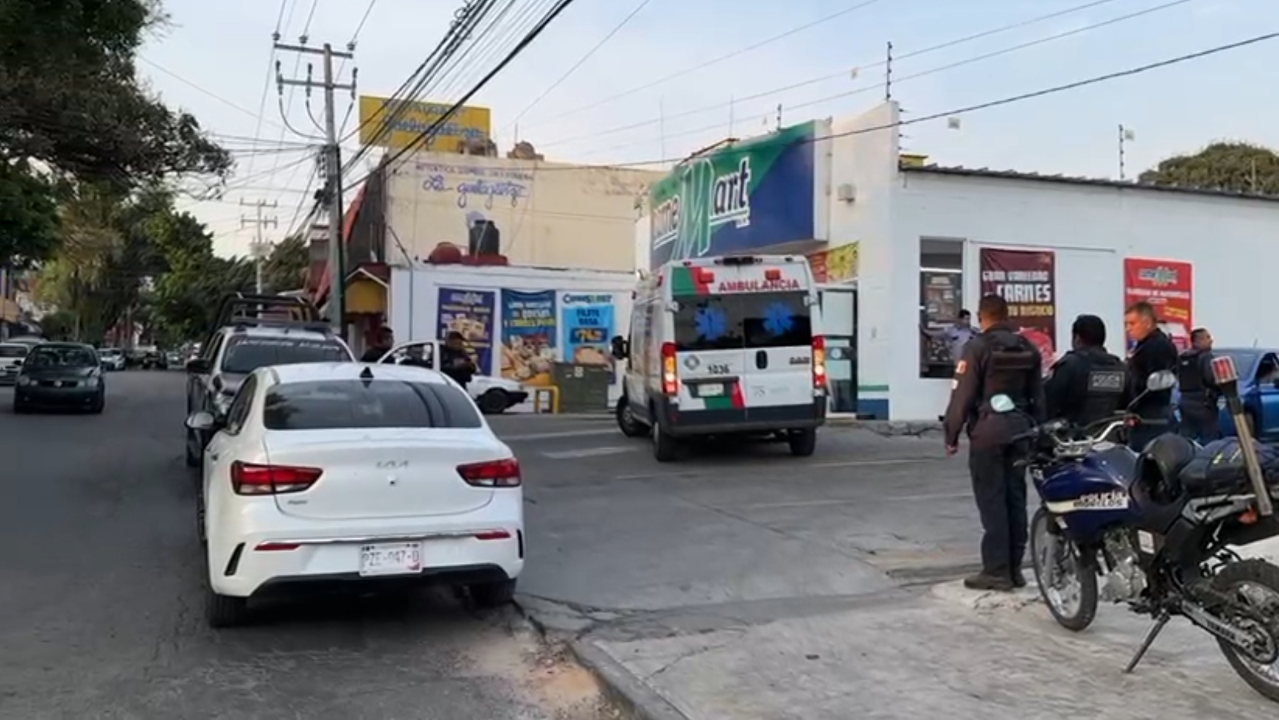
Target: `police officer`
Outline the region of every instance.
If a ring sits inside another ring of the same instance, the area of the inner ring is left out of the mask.
[[[982,297],[977,311],[982,332],[966,345],[963,357],[956,365],[950,401],[943,423],[947,456],[957,453],[960,432],[966,425],[970,442],[969,467],[984,533],[981,545],[982,571],[963,580],[968,589],[1009,591],[1027,584],[1021,569],[1028,537],[1027,490],[1023,476],[1013,466],[1021,453],[1010,437],[1029,428],[1031,419],[1042,422],[1045,408],[1041,354],[1034,344],[1020,335],[1008,324],[1008,306],[1002,297],[993,294]],[[994,413],[989,400],[999,394],[1007,395],[1021,412]]]
[[[1171,390],[1146,392],[1149,375],[1159,371],[1174,371],[1178,363],[1178,353],[1170,338],[1158,327],[1158,320],[1153,306],[1143,301],[1132,305],[1125,311],[1125,326],[1128,336],[1136,343],[1127,362],[1129,373],[1129,384],[1134,397],[1140,396],[1132,410],[1141,421],[1130,431],[1129,446],[1136,451],[1141,451],[1150,440],[1172,429]]]
[[[1178,384],[1180,391],[1181,434],[1190,439],[1205,443],[1220,439],[1221,433],[1218,422],[1218,393],[1211,369],[1213,339],[1205,328],[1196,328],[1191,334],[1192,347],[1178,356],[1177,367]]]
[[[1123,360],[1105,350],[1106,328],[1103,319],[1094,315],[1078,315],[1072,326],[1072,349],[1053,365],[1044,386],[1047,419],[1063,419],[1080,428],[1114,415],[1123,409],[1127,379],[1127,371]]]

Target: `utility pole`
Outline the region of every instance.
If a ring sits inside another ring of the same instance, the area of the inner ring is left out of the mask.
[[[893,43],[888,41],[886,49],[885,72],[885,102],[891,101],[892,97],[892,73],[893,51]]]
[[[290,45],[275,42],[275,50],[317,55],[321,56],[323,64],[323,82],[314,82],[309,71],[307,79],[284,78],[280,72],[280,64],[277,60],[277,83],[281,93],[285,85],[303,87],[308,93],[317,86],[324,90],[324,125],[326,140],[324,169],[326,180],[324,196],[329,216],[329,236],[328,261],[330,274],[329,311],[331,325],[343,339],[347,339],[344,310],[345,306],[342,225],[342,173],[335,115],[334,90],[349,90],[353,99],[356,93],[355,70],[352,70],[352,82],[345,84],[335,82],[333,66],[334,57],[346,60],[353,59],[353,45],[348,43],[346,52],[336,51],[327,42],[320,48],[309,47],[304,44]]]
[[[261,199],[255,203],[247,203],[242,199],[239,204],[247,206],[251,205],[257,210],[254,218],[241,217],[241,228],[251,224],[255,226],[255,240],[250,247],[250,254],[255,260],[256,293],[260,295],[264,292],[263,281],[263,269],[265,261],[270,253],[271,244],[263,238],[263,228],[267,226],[278,228],[278,216],[263,217],[263,210],[267,208],[278,208],[278,201],[268,204]]]
[[[1118,159],[1119,181],[1126,181],[1126,169],[1125,146],[1126,142],[1131,142],[1135,140],[1135,135],[1134,131],[1119,123],[1118,128]]]

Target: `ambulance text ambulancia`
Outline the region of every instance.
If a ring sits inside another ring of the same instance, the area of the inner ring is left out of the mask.
[[[825,347],[818,328],[820,314],[816,288],[807,260],[801,256],[746,256],[674,261],[659,268],[640,282],[635,295],[628,337],[613,338],[613,355],[627,361],[623,392],[616,409],[619,426],[629,436],[651,435],[658,461],[674,460],[691,438],[740,434],[786,440],[795,456],[810,456],[815,448],[816,430],[824,421],[826,410]]]

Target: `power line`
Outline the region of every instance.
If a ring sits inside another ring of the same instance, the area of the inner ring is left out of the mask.
[[[507,123],[506,128],[514,125],[529,111],[559,86],[620,31],[641,11],[649,4],[652,0],[641,0],[626,16],[595,45],[589,50],[562,75],[515,116],[513,120]]]
[[[893,81],[894,85],[947,71],[982,61],[1009,54],[1126,21],[1192,1],[1188,0],[1173,0],[1166,3],[1139,11],[1022,43],[1016,45],[949,63],[918,72],[898,77]],[[788,111],[810,107],[879,89],[880,85],[870,85],[787,106]],[[694,135],[721,127],[722,123],[718,122],[690,130],[663,134],[665,139]],[[624,143],[588,153],[605,152],[652,142],[650,139]],[[741,98],[745,100],[766,97],[767,92]],[[547,142],[543,147],[557,144]],[[659,121],[651,121],[645,124],[652,124]]]
[[[551,117],[533,124],[533,126],[543,125],[554,120],[580,113],[657,86],[679,77],[694,73],[771,44],[778,41],[834,20],[881,1],[879,0],[863,0],[858,3],[820,18],[740,49],[636,87],[603,99]]]
[[[818,136],[797,141],[797,144],[810,143],[886,130],[938,120],[1060,93],[1110,81],[1138,75],[1151,71],[1195,60],[1279,38],[1279,32],[1272,32],[1139,66],[1092,77],[1081,80],[953,109],[885,124]],[[537,172],[547,172],[588,168],[635,168],[653,165],[669,165],[680,162],[687,158],[678,157],[602,165],[593,165],[566,163],[540,166]]]
[[[260,121],[265,121],[262,116],[230,100],[225,98],[182,76],[140,54],[135,57],[162,73],[169,76],[207,96]],[[271,123],[277,126],[279,124]]]
[[[849,77],[849,70],[816,77],[779,87],[735,98],[729,101],[671,114],[666,114],[645,120],[564,139],[538,143],[539,147],[546,148],[592,138],[604,136],[667,122],[676,119],[734,107],[743,102],[773,96],[833,79]],[[948,64],[919,73],[896,78],[894,84],[1020,50],[1138,17],[1188,2],[1193,0],[1174,0],[1168,3],[1060,33],[998,51]],[[1118,0],[1092,0],[1084,4],[999,27],[894,56],[895,62],[949,48],[1012,30],[1018,29]],[[876,85],[826,97],[811,103],[824,102],[880,88]],[[858,71],[888,65],[887,59],[881,59],[876,62],[854,66]]]

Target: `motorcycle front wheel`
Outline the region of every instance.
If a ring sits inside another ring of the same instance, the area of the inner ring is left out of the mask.
[[[1044,508],[1040,508],[1032,518],[1030,530],[1030,549],[1034,574],[1043,599],[1056,623],[1076,633],[1087,628],[1095,618],[1098,602],[1098,589],[1097,576],[1092,564],[1082,557],[1077,546],[1052,527],[1053,520]]]
[[[1241,649],[1222,639],[1218,639],[1219,646],[1231,666],[1244,681],[1263,696],[1279,703],[1279,650],[1279,588],[1279,567],[1263,560],[1251,559],[1227,564],[1213,579],[1214,588],[1229,595],[1261,616],[1269,619],[1269,627],[1258,627],[1253,619],[1245,621],[1254,631],[1257,640],[1249,648]]]

